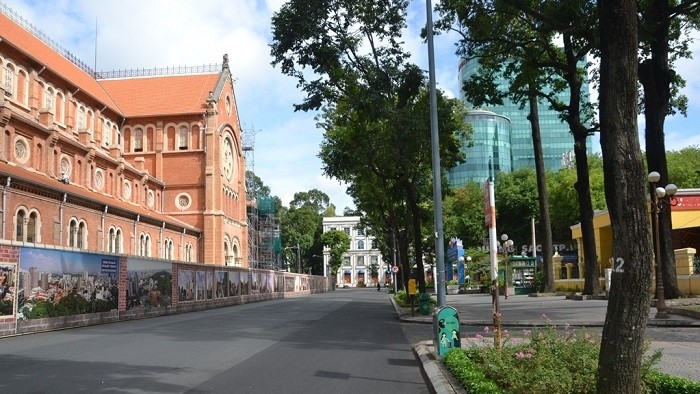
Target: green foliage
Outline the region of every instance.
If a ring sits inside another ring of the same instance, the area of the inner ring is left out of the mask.
[[[367,286],[365,282],[361,280],[359,282],[358,280],[356,287],[361,288],[366,288]]]
[[[13,304],[12,300],[1,300],[0,303],[0,316],[11,315],[13,314]]]
[[[319,260],[314,260],[313,255],[322,255],[323,251],[321,240],[323,215],[329,213],[329,209],[334,211],[334,207],[329,202],[328,196],[315,188],[307,192],[296,192],[289,208],[280,210],[280,219],[281,235],[284,248],[285,257],[288,262],[296,262],[301,254],[303,264],[299,262],[303,267],[309,268],[315,263],[320,263]]]
[[[329,263],[331,267],[331,272],[335,275],[342,264],[342,256],[350,249],[350,236],[341,230],[329,230],[321,235],[321,243],[330,249],[329,255],[330,253]]]
[[[670,182],[675,184],[680,188],[700,188],[700,147],[696,146],[692,146],[684,148],[679,151],[670,151],[666,153],[667,157],[668,175]]]
[[[465,245],[477,245],[481,244],[485,234],[483,206],[483,192],[480,185],[475,182],[470,182],[464,186],[456,189],[446,195],[444,199],[443,210],[443,218],[445,233],[450,237],[455,236],[461,239]]]
[[[657,371],[651,370],[646,373],[643,378],[644,386],[649,393],[670,394],[685,394],[700,393],[700,382],[696,382],[686,379],[673,376]]]
[[[527,168],[523,168],[510,173],[499,173],[496,178],[495,187],[495,191],[497,222],[500,233],[507,233],[518,245],[518,240],[527,239],[525,236],[529,230],[527,224],[530,218],[539,218],[539,210],[536,175],[533,169]]]
[[[456,349],[452,349],[444,356],[442,360],[452,374],[466,391],[471,394],[498,394],[503,392],[494,382],[486,377],[477,363],[470,359],[466,352]]]
[[[54,303],[49,300],[36,302],[31,310],[26,306],[22,308],[23,315],[28,319],[32,319],[74,315],[79,314],[105,312],[117,309],[117,303],[116,290],[113,290],[111,300],[99,300],[95,298],[95,291],[91,295],[90,300],[75,292],[71,292],[60,299],[58,303]]]
[[[600,348],[600,338],[586,330],[571,330],[567,328],[561,335],[552,324],[542,329],[524,330],[522,339],[511,339],[505,331],[506,344],[500,349],[494,348],[491,341],[478,334],[472,339],[470,347],[449,351],[442,360],[450,372],[469,393],[520,393],[525,394],[596,393],[598,359]],[[660,350],[644,358],[642,369],[643,383],[648,393],[693,393],[700,392],[700,383],[664,374],[651,369],[661,356]]]

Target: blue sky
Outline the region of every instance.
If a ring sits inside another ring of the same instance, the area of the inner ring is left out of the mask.
[[[63,47],[98,70],[191,66],[221,62],[224,54],[228,54],[234,79],[240,119],[243,129],[256,130],[253,157],[255,172],[287,206],[295,192],[319,189],[327,194],[340,212],[353,203],[345,192],[345,186],[321,174],[322,163],[317,156],[323,132],[315,126],[314,113],[294,113],[292,105],[303,100],[295,81],[270,65],[269,44],[271,40],[270,20],[273,13],[283,4],[284,0],[147,0],[0,0]],[[689,98],[688,118],[677,116],[666,120],[666,146],[670,151],[693,145],[700,146],[700,63],[696,60],[683,60],[676,69],[688,80],[684,92]],[[455,36],[435,36],[437,86],[453,96],[458,96],[457,68],[459,60],[454,54]],[[427,45],[420,40],[419,32],[425,21],[425,1],[412,1],[407,18],[410,26],[405,32],[405,43],[415,62],[427,70]],[[700,58],[700,42],[695,42],[692,47],[696,58]],[[593,150],[601,151],[597,142]]]

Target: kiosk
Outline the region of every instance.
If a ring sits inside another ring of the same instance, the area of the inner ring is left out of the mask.
[[[510,282],[509,285],[513,287],[515,295],[523,295],[537,292],[537,285],[535,280],[536,268],[536,258],[534,257],[513,255],[509,257],[509,271],[511,271],[509,277]]]

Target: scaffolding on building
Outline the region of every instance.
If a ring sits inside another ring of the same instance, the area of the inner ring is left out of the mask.
[[[259,194],[252,176],[255,175],[254,164],[254,146],[256,130],[251,128],[243,131],[243,150],[245,155],[246,171],[246,183],[248,236],[249,254],[248,262],[250,268],[255,268],[277,270],[279,266],[278,262],[281,245],[278,210],[274,198],[268,195]]]

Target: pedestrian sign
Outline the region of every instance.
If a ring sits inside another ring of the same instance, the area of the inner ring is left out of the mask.
[[[435,347],[439,356],[442,356],[447,353],[450,349],[457,348],[457,349],[461,348],[460,325],[457,309],[447,306],[439,309],[433,316],[434,338]]]

